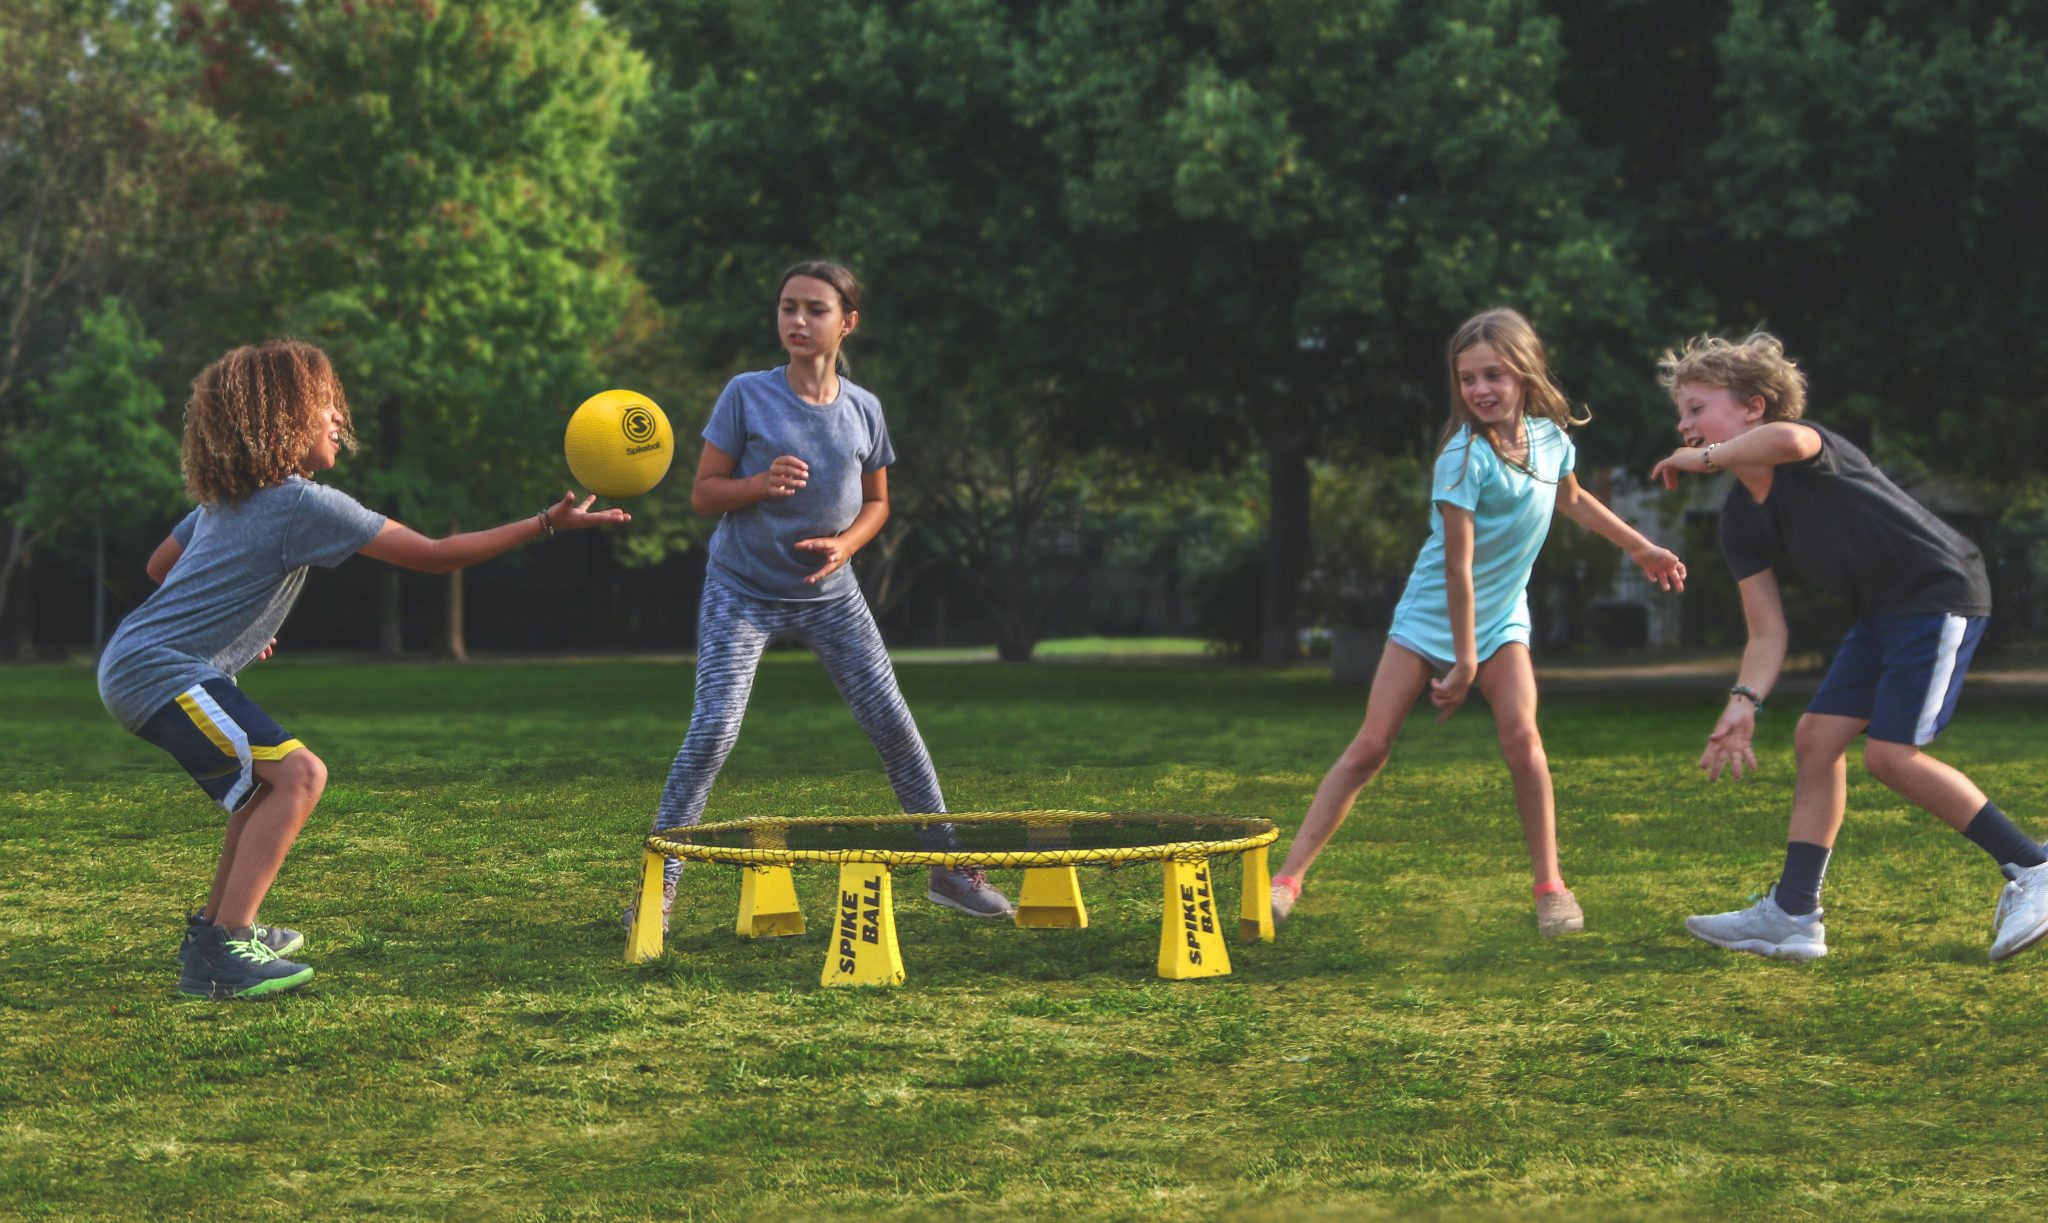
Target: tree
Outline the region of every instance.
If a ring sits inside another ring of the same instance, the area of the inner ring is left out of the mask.
[[[151,320],[210,315],[196,273],[215,270],[215,255],[234,216],[240,157],[232,132],[194,96],[191,57],[170,44],[152,11],[106,0],[20,0],[0,7],[0,518],[8,523],[6,554],[0,557],[0,597],[27,572],[35,543],[51,530],[50,506],[28,507],[24,498],[49,484],[28,457],[67,443],[41,437],[45,426],[69,420],[51,415],[29,389],[77,353],[81,318],[95,316],[101,333],[85,339],[86,348],[112,342],[109,331],[143,326],[105,303],[110,295]]]
[[[1308,554],[1310,459],[1421,451],[1443,417],[1442,340],[1463,316],[1501,301],[1521,306],[1559,352],[1593,351],[1636,329],[1647,293],[1620,255],[1619,230],[1592,207],[1603,163],[1579,142],[1555,103],[1561,58],[1556,23],[1511,0],[1479,0],[1427,6],[1384,0],[1286,0],[1270,4],[1071,1],[1043,16],[1019,82],[1067,183],[1061,207],[1089,253],[1077,262],[1087,323],[1076,330],[1093,385],[1115,387],[1121,411],[1093,418],[1129,445],[1210,463],[1255,451],[1267,462],[1270,523],[1261,656],[1275,662],[1291,654],[1296,602]]]
[[[774,364],[773,276],[794,259],[824,255],[849,263],[868,282],[861,329],[849,347],[857,378],[882,394],[899,460],[890,477],[895,509],[889,528],[858,561],[879,608],[904,598],[915,569],[897,567],[914,529],[962,566],[1001,630],[1003,657],[1026,658],[1045,610],[1071,582],[1071,566],[1047,583],[1018,563],[1046,558],[1044,519],[1075,486],[1069,468],[1088,452],[1081,435],[1054,422],[1073,420],[1090,389],[1066,378],[1074,247],[1057,207],[1061,184],[1042,136],[1019,111],[1013,70],[1031,7],[976,0],[926,0],[877,6],[852,0],[760,5],[731,0],[633,0],[614,7],[660,68],[658,115],[644,127],[637,220],[642,263],[703,368],[728,371]],[[1062,565],[1078,564],[1085,551],[1060,550]]]
[[[619,217],[620,143],[646,90],[647,66],[609,23],[583,6],[532,0],[481,0],[464,4],[245,0],[197,17],[191,29],[208,49],[215,103],[242,126],[260,157],[253,191],[279,209],[266,287],[280,323],[328,347],[348,389],[369,459],[355,479],[370,500],[433,532],[534,511],[564,485],[559,434],[569,409],[604,385],[597,357],[624,320],[636,281],[623,256]],[[441,652],[463,658],[460,571],[450,575]],[[396,571],[387,586],[384,643],[397,649]]]
[[[1692,178],[1714,215],[1697,231],[1695,253],[1711,244],[1718,321],[1729,327],[1768,319],[1811,372],[1820,405],[1835,405],[2007,492],[2038,480],[2048,436],[2038,397],[2048,370],[2048,266],[2040,257],[2038,236],[2048,216],[2048,9],[2038,4],[1816,3],[1792,9],[1739,0],[1716,46],[1722,63],[1717,132]]]
[[[67,365],[33,395],[40,421],[20,451],[24,482],[23,494],[12,510],[8,562],[0,565],[0,608],[4,608],[15,557],[25,554],[41,539],[68,526],[89,525],[94,542],[94,651],[104,642],[106,578],[104,540],[107,521],[167,512],[177,505],[180,493],[178,441],[161,422],[166,398],[145,372],[162,347],[148,337],[131,311],[111,296],[85,318]]]

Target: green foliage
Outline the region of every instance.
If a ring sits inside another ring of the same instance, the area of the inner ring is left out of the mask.
[[[348,387],[371,470],[351,479],[374,501],[430,529],[526,512],[562,480],[560,428],[575,403],[604,386],[600,357],[624,319],[635,279],[623,260],[618,201],[619,148],[647,86],[647,67],[618,31],[583,7],[524,0],[458,4],[337,3],[233,5],[203,20],[217,105],[241,126],[260,159],[254,192],[278,210],[266,283],[282,324],[328,347]]]
[[[373,668],[268,663],[244,673],[245,686],[328,761],[332,778],[264,910],[305,931],[318,976],[305,991],[267,1003],[208,1006],[172,996],[181,915],[206,893],[223,823],[163,753],[113,727],[81,667],[0,672],[0,709],[25,710],[0,737],[0,966],[0,1195],[27,1217],[344,1216],[1045,1219],[2031,1217],[2048,1206],[2038,1177],[2037,1035],[2048,1018],[2047,948],[1999,968],[1983,962],[2000,878],[1976,849],[1849,767],[1849,826],[1829,876],[1831,957],[1793,966],[1711,949],[1683,933],[1683,914],[1737,905],[1779,865],[1790,788],[1792,716],[1760,723],[1761,776],[1710,788],[1689,775],[1720,692],[1544,692],[1544,730],[1558,786],[1564,866],[1590,917],[1586,934],[1546,944],[1535,937],[1512,793],[1490,720],[1476,703],[1442,726],[1420,715],[1317,867],[1301,906],[1273,944],[1231,943],[1232,976],[1187,984],[1157,981],[1159,872],[1082,870],[1089,929],[1041,932],[967,920],[924,903],[909,871],[895,877],[908,982],[890,990],[820,990],[829,867],[795,873],[811,934],[757,943],[733,939],[734,873],[689,867],[664,957],[627,967],[618,916],[683,719],[688,667],[652,664]],[[1296,823],[1319,776],[1357,725],[1359,693],[1312,675],[1233,668],[904,666],[899,674],[958,810],[1071,807],[1207,811]],[[784,655],[766,664],[709,814],[871,814],[895,806],[874,754],[813,661]],[[2039,792],[2040,702],[1973,691],[1940,749],[1996,795]],[[1224,902],[1236,904],[1237,870],[1217,869]]]
[[[82,350],[110,355],[138,380],[151,356],[136,350],[142,331],[183,336],[217,299],[202,291],[225,230],[240,214],[241,156],[233,131],[192,95],[193,53],[169,39],[157,11],[111,0],[21,0],[0,7],[0,508],[17,522],[48,523],[63,512],[45,495],[33,509],[19,504],[41,477],[31,456],[50,457],[73,442],[42,438],[50,401],[30,388],[51,385],[68,362],[63,384],[82,388],[92,375],[78,365]],[[138,384],[116,387],[106,409],[120,415],[146,392]],[[135,453],[122,437],[121,464]]]
[[[33,396],[42,422],[19,451],[24,474],[24,493],[15,510],[16,520],[34,530],[52,530],[67,522],[114,521],[166,513],[180,502],[179,441],[162,423],[166,397],[144,373],[162,347],[144,333],[137,318],[116,299],[109,298],[81,320],[81,334],[65,367]]]
[[[1429,532],[1429,467],[1419,458],[1393,457],[1351,466],[1319,465],[1313,468],[1313,546],[1305,612],[1319,624],[1336,627],[1384,630],[1413,563]]]
[[[2039,410],[2041,378],[2048,369],[2048,269],[2037,255],[2041,200],[2048,187],[2048,25],[2036,5],[1932,5],[1911,0],[1781,6],[1738,0],[1716,44],[1722,74],[1715,96],[1715,137],[1686,175],[1701,203],[1686,238],[1712,272],[1717,324],[1730,329],[1769,322],[1811,373],[1816,417],[1867,421],[2003,492],[2027,483],[2048,451],[2048,426]]]

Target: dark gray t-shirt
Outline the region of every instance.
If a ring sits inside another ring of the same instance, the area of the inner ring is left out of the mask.
[[[266,648],[300,594],[308,565],[335,567],[377,536],[387,519],[341,492],[295,476],[237,500],[194,509],[172,531],[184,550],[161,586],[122,622],[102,654],[98,675],[101,696],[110,713],[132,732],[162,706],[200,681],[234,677]]]
[[[835,536],[851,524],[862,507],[861,477],[891,464],[895,458],[877,397],[842,377],[838,396],[831,404],[815,405],[801,400],[790,387],[783,367],[733,377],[721,395],[701,436],[736,461],[732,476],[743,479],[767,470],[775,458],[788,454],[809,464],[807,485],[788,497],[771,497],[722,516],[710,542],[709,561],[714,578],[743,594],[770,601],[821,601],[841,597],[858,588],[851,567],[843,567],[814,586],[803,579],[825,565],[823,554],[794,548],[801,539]]]
[[[1766,499],[1760,506],[1738,480],[1730,491],[1718,524],[1722,550],[1738,582],[1770,567],[1771,552],[1782,551],[1798,571],[1847,604],[1858,617],[1904,614],[1990,615],[1990,588],[1979,548],[1898,487],[1856,446],[1826,428],[1799,420],[1820,435],[1823,448],[1812,460],[1776,466]]]

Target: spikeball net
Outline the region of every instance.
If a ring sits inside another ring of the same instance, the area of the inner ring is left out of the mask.
[[[627,960],[649,960],[663,950],[662,890],[666,863],[670,859],[742,867],[737,934],[751,938],[793,936],[806,930],[789,868],[800,864],[838,865],[839,890],[823,985],[901,984],[904,974],[893,918],[892,867],[1020,869],[1025,873],[1014,911],[1016,925],[1028,928],[1086,928],[1088,921],[1075,867],[1160,863],[1164,878],[1159,974],[1170,979],[1223,975],[1230,970],[1209,862],[1218,856],[1242,857],[1239,933],[1245,939],[1272,940],[1267,850],[1279,833],[1270,820],[1222,816],[1061,810],[895,815],[863,818],[761,817],[675,828],[645,838],[640,892],[628,940]]]
[[[685,860],[748,866],[787,866],[809,863],[869,863],[893,866],[1024,868],[1093,865],[1117,866],[1171,860],[1190,862],[1213,856],[1235,854],[1272,844],[1279,832],[1269,820],[1212,816],[1037,810],[988,813],[908,815],[852,819],[821,817],[764,817],[670,829],[647,837],[647,850]]]

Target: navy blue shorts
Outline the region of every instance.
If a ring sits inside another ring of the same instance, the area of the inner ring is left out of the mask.
[[[215,802],[232,814],[254,793],[257,782],[252,765],[258,761],[276,761],[305,746],[276,723],[231,681],[207,680],[165,703],[137,732],[138,736],[168,752]]]
[[[1807,712],[1868,720],[1868,739],[1919,746],[1932,741],[1953,717],[1970,662],[1988,624],[1988,618],[1946,614],[1911,614],[1857,620],[1838,648],[1833,661]]]

